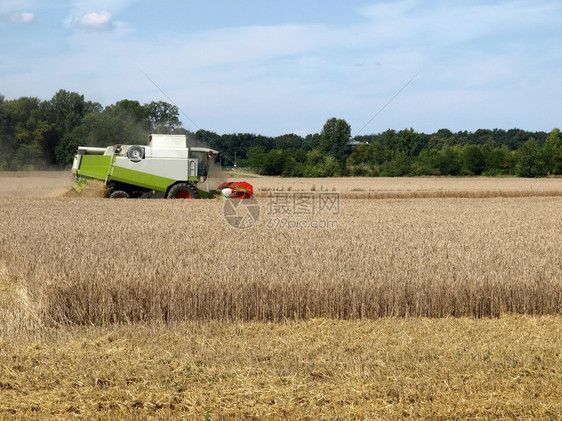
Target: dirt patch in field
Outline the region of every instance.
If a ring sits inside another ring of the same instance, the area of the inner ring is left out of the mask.
[[[59,197],[64,195],[70,189],[74,183],[74,179],[72,175],[69,171],[46,171],[42,172],[0,172],[0,197],[14,197],[37,198]]]

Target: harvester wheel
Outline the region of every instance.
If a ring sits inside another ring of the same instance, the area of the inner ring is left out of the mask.
[[[122,190],[115,190],[110,194],[109,198],[114,199],[125,199],[130,197],[128,193]]]
[[[170,188],[168,193],[167,198],[178,199],[197,199],[198,195],[195,189],[191,184],[185,183],[179,183]]]

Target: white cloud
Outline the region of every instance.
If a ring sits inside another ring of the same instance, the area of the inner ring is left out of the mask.
[[[71,8],[73,14],[78,15],[86,13],[92,10],[106,10],[110,11],[114,13],[119,13],[124,9],[137,2],[139,0],[73,0]]]
[[[8,21],[14,23],[31,23],[37,20],[34,14],[35,13],[27,12],[14,12],[2,16],[3,20]]]
[[[2,0],[0,3],[0,15],[4,16],[8,16],[11,12],[25,10],[35,10],[38,6],[38,0]]]
[[[70,18],[70,23],[75,27],[79,29],[83,29],[91,31],[105,31],[114,29],[114,25],[112,19],[112,13],[105,10],[98,12],[92,12],[88,13],[78,16],[74,16]]]

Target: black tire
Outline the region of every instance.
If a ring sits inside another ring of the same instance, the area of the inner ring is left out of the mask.
[[[167,198],[176,199],[197,199],[198,195],[196,190],[191,184],[187,183],[179,183],[171,187],[167,195]]]
[[[144,157],[144,148],[140,146],[131,146],[127,151],[127,157],[133,162],[140,162]]]
[[[109,197],[111,199],[125,199],[130,198],[130,195],[126,192],[122,190],[116,190],[112,192]]]

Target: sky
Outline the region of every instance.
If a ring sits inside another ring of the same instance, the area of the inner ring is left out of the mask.
[[[454,0],[401,0],[395,1],[353,0],[0,0],[0,94],[7,100],[28,96],[48,101],[60,89],[79,93],[105,107],[125,98],[141,102],[164,101],[177,105],[184,128],[193,131],[203,129],[218,133],[251,133],[269,136],[318,133],[332,116],[349,122],[353,136],[413,128],[416,132],[433,133],[443,128],[453,131],[518,128],[531,131],[548,131],[562,126],[562,0]]]

